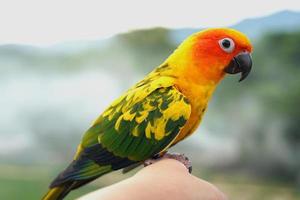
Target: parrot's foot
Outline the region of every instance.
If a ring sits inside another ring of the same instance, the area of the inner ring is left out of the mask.
[[[156,158],[157,157],[150,159],[148,159],[144,161],[144,166],[147,166],[157,162],[158,161],[164,158],[167,158],[174,159],[180,162],[188,169],[189,173],[193,172],[192,171],[192,166],[191,162],[184,154],[174,153],[165,153],[165,154]]]

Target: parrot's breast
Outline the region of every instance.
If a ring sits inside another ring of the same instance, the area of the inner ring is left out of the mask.
[[[172,145],[173,145],[179,142],[189,136],[196,130],[199,125],[206,110],[208,103],[215,88],[215,85],[198,85],[189,83],[189,87],[184,87],[183,83],[179,89],[187,98],[188,98],[191,105],[191,114],[186,124],[182,129],[179,134],[176,138]]]

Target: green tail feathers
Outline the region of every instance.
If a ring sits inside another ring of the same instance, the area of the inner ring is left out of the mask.
[[[85,165],[85,167],[81,168],[77,168],[78,161],[73,161],[69,167],[68,167],[55,178],[50,185],[50,188],[46,194],[42,199],[43,200],[62,200],[70,191],[78,188],[86,184],[107,173],[111,171],[111,167],[109,166],[104,166],[102,167],[96,164]],[[92,162],[87,162],[90,163]]]
[[[50,188],[43,198],[41,199],[44,200],[61,200],[68,195],[68,193],[75,189],[76,189],[94,180],[100,176],[95,176],[97,177],[94,177],[82,180],[72,181],[67,182],[61,185],[52,187],[50,185]]]
[[[50,188],[46,195],[41,200],[62,200],[70,191],[78,188],[92,181],[101,176],[114,170],[120,169],[136,163],[135,161],[132,161],[126,158],[119,157],[108,151],[99,144],[96,144],[85,148],[85,151],[79,154],[76,159],[71,162],[70,165],[55,178],[50,185]]]
[[[42,199],[43,200],[62,200],[70,191],[69,187],[61,186],[63,187],[57,187],[50,189],[49,190],[46,194]]]

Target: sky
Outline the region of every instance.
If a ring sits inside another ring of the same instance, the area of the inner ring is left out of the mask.
[[[300,0],[228,0],[224,1],[220,0],[153,0],[149,1],[139,0],[74,0],[0,0],[0,44],[15,43],[38,45],[50,45],[66,41],[81,40],[89,40],[105,38],[117,33],[140,28],[145,28],[161,26],[170,28],[199,27],[229,26],[244,19],[258,17],[268,15],[281,10],[291,10],[300,11]]]

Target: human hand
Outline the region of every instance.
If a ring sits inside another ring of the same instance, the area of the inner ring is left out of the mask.
[[[188,173],[187,168],[181,163],[173,159],[163,159],[142,169],[132,177],[107,187],[97,190],[78,199],[79,200],[225,200],[227,199],[223,193],[218,190],[215,186]]]

